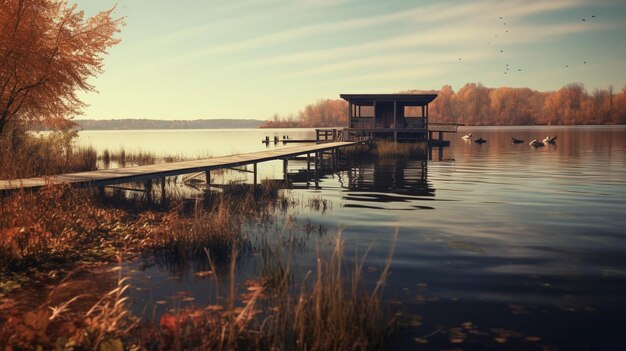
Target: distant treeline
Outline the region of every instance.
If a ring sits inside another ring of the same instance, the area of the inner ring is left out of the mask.
[[[438,97],[429,105],[430,121],[435,122],[450,122],[468,125],[562,125],[585,124],[626,124],[626,85],[617,92],[612,85],[605,89],[598,89],[588,92],[582,83],[571,83],[556,91],[543,92],[526,88],[488,88],[479,83],[468,83],[456,92],[447,84],[438,91],[409,90],[400,93],[437,93]],[[347,125],[347,103],[341,99],[327,99],[308,105],[296,115],[280,116],[274,115],[272,120],[265,121],[261,127],[326,127]]]
[[[139,129],[215,129],[238,128],[257,128],[264,122],[260,120],[248,119],[209,119],[187,120],[165,120],[143,119],[117,119],[101,120],[85,119],[83,120],[74,120],[80,130],[116,130]]]

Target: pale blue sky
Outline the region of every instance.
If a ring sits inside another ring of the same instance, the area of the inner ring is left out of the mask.
[[[480,82],[489,87],[511,86],[551,91],[571,82],[581,82],[590,90],[614,84],[617,91],[626,84],[626,0],[471,1],[281,0],[200,1],[74,0],[90,15],[117,4],[116,16],[126,16],[126,24],[119,36],[122,40],[105,59],[105,73],[92,81],[99,92],[81,95],[89,105],[82,118],[146,118],[169,119],[224,118],[270,118],[274,113],[287,114],[321,98],[338,98],[339,93],[391,93],[409,89],[437,89],[448,83],[457,91],[466,82]]]

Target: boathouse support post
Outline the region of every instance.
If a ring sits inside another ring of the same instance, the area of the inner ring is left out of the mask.
[[[285,184],[287,184],[288,180],[288,160],[289,159],[285,158],[283,160],[283,173]]]
[[[393,112],[394,120],[394,128],[396,129],[398,128],[397,115],[397,100],[394,100],[394,108]],[[396,137],[395,138],[397,142],[397,133],[395,133]]]
[[[206,170],[208,171],[205,171],[205,180],[207,189],[210,188],[211,182],[211,175],[210,170]]]

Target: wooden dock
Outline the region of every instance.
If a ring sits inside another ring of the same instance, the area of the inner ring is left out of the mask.
[[[152,186],[152,179],[164,179],[171,176],[200,172],[206,172],[206,181],[210,183],[210,170],[233,168],[252,164],[254,171],[254,183],[257,183],[257,163],[275,160],[283,160],[285,173],[287,166],[287,159],[306,154],[308,159],[312,153],[317,162],[318,154],[330,151],[334,152],[342,148],[356,144],[356,142],[330,142],[328,143],[276,149],[196,160],[141,166],[101,170],[23,179],[5,180],[0,180],[0,192],[5,193],[20,189],[36,189],[44,186],[49,183],[58,184],[68,183],[80,187],[101,187],[132,182],[144,182],[148,191]]]

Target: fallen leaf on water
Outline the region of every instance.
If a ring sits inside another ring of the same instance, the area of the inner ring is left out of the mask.
[[[452,343],[459,344],[464,342],[464,339],[462,338],[451,338],[450,341]]]
[[[505,343],[509,340],[507,338],[499,337],[494,337],[494,340],[499,343]]]
[[[188,302],[193,301],[196,299],[193,297],[183,297],[181,300],[185,302]]]
[[[414,338],[415,342],[419,344],[424,344],[428,343],[428,340],[423,338]]]
[[[167,304],[167,301],[163,300],[158,300],[154,302],[159,305],[163,305]]]
[[[201,278],[207,277],[213,274],[213,272],[211,271],[201,271],[194,273],[194,276]]]

